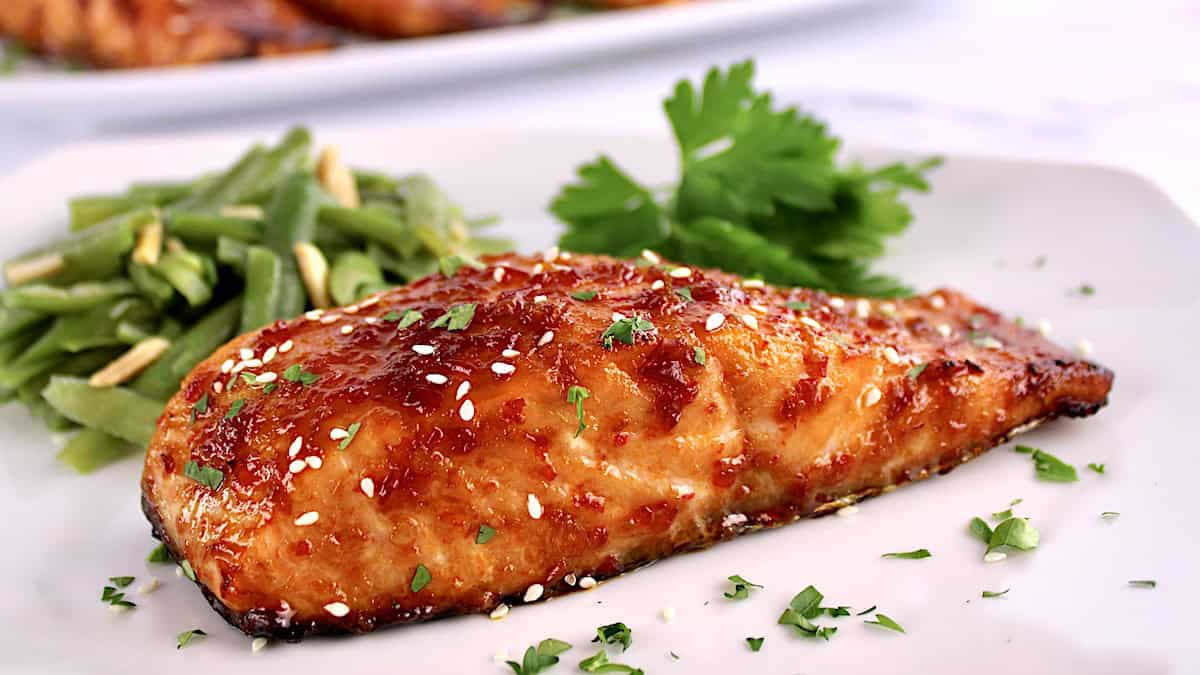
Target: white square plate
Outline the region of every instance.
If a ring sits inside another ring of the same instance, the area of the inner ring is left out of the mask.
[[[923,290],[951,284],[1008,313],[1053,321],[1055,337],[1068,344],[1085,337],[1095,344],[1095,358],[1118,374],[1110,405],[1092,420],[1056,422],[1022,438],[1080,467],[1078,484],[1038,483],[1028,457],[1002,447],[951,473],[864,503],[857,515],[803,522],[670,559],[581,593],[516,609],[502,622],[471,616],[387,630],[363,637],[311,640],[299,645],[274,644],[252,657],[249,639],[228,627],[172,568],[143,562],[153,543],[138,507],[139,462],[131,460],[83,478],[56,464],[51,437],[16,406],[0,409],[0,507],[9,544],[0,561],[5,588],[0,628],[0,671],[7,673],[236,673],[508,672],[491,658],[500,649],[516,658],[524,647],[550,635],[577,645],[551,673],[575,673],[597,625],[622,620],[634,629],[634,646],[620,659],[654,673],[1110,673],[1117,675],[1197,672],[1200,650],[1190,624],[1200,593],[1196,580],[1195,485],[1200,474],[1200,454],[1184,422],[1194,414],[1197,358],[1200,232],[1154,188],[1131,174],[1088,167],[951,157],[935,175],[933,195],[915,199],[917,221],[884,264]],[[528,251],[552,243],[558,230],[544,207],[577,164],[603,150],[650,185],[671,179],[676,155],[667,138],[539,131],[399,129],[317,134],[322,143],[336,143],[355,164],[395,172],[428,171],[474,213],[503,213],[502,229]],[[115,140],[63,149],[0,181],[5,220],[1,258],[64,233],[65,199],[72,194],[118,189],[133,179],[183,176],[223,166],[256,137],[241,135]],[[799,638],[774,622],[793,594],[812,583],[834,604],[876,606],[905,625],[907,635],[882,631],[853,616],[836,620],[840,630],[829,643]],[[1040,549],[992,565],[981,562],[982,546],[965,532],[968,518],[1001,510],[1015,497],[1043,534]],[[113,574],[162,579],[163,587],[126,615],[113,615],[99,600],[100,588]],[[767,586],[744,602],[721,597],[731,573]],[[928,560],[882,560],[880,553],[922,547],[934,552]],[[210,637],[178,652],[174,636],[201,627]],[[900,153],[856,152],[870,163],[895,160]],[[765,635],[763,651],[751,654],[743,640]],[[1131,588],[1128,579],[1157,579],[1154,590]],[[1089,298],[1071,292],[1086,281],[1097,289]],[[1003,599],[981,599],[980,591],[1008,589]],[[1103,477],[1083,468],[1089,461],[1108,465]],[[659,618],[666,606],[679,615],[670,625]],[[1101,511],[1121,511],[1116,521],[1101,520]]]

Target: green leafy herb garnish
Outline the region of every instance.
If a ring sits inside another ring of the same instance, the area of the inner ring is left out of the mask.
[[[277,382],[271,382],[266,385],[263,389],[264,394],[269,394],[273,392],[277,387]]]
[[[976,517],[969,522],[969,530],[971,534],[986,544],[990,542],[993,532],[992,528],[982,518]]]
[[[682,298],[689,303],[694,301],[691,291],[690,287],[682,287],[674,289],[674,293]]]
[[[623,664],[609,662],[606,652],[602,649],[595,654],[582,660],[579,664],[580,671],[591,673],[626,673],[632,675],[645,675],[641,669]]]
[[[497,534],[497,530],[486,524],[481,524],[478,529],[475,540],[475,543],[480,545],[485,544],[493,538]]]
[[[422,563],[418,563],[410,584],[410,590],[414,593],[418,592],[428,585],[432,579],[432,575],[426,566]]]
[[[353,422],[347,428],[347,436],[339,443],[338,448],[341,450],[345,450],[350,444],[353,441],[361,426],[361,422]]]
[[[1086,467],[1099,474],[1105,474],[1106,468],[1105,464],[1101,463],[1088,463]]]
[[[765,637],[748,637],[744,639],[752,652],[759,652],[765,640]]]
[[[584,401],[591,396],[590,391],[586,388],[575,384],[568,388],[567,397],[567,402],[575,406],[578,425],[575,437],[578,437],[587,427],[584,414]]]
[[[707,357],[705,349],[701,347],[693,347],[693,361],[699,365],[705,366],[707,362]]]
[[[733,575],[728,577],[733,586],[732,591],[723,593],[725,597],[731,599],[739,600],[748,598],[751,588],[761,589],[764,586],[750,582],[739,575]]]
[[[855,616],[863,616],[869,614],[877,609],[877,606],[873,605],[872,606],[862,611],[855,614]]]
[[[682,173],[673,191],[659,200],[653,190],[637,182],[604,155],[578,169],[578,181],[563,188],[549,208],[568,227],[559,244],[573,251],[629,256],[650,248],[667,258],[698,266],[717,266],[730,272],[758,276],[774,284],[811,287],[858,295],[898,295],[908,290],[892,278],[870,274],[866,264],[883,254],[886,238],[900,234],[911,220],[911,213],[900,197],[901,190],[928,190],[924,175],[938,160],[868,169],[855,163],[840,166],[835,162],[839,142],[821,122],[792,108],[776,109],[770,94],[753,89],[754,63],[746,62],[709,72],[700,91],[685,79],[663,104],[680,150]]]
[[[911,551],[903,552],[884,553],[881,557],[884,558],[915,559],[922,559],[931,557],[931,553],[926,549],[922,548]]]
[[[224,478],[223,472],[217,469],[207,466],[202,466],[194,461],[188,461],[184,467],[184,473],[185,477],[189,478],[213,490],[218,489],[222,483]]]
[[[528,647],[524,654],[522,662],[505,661],[517,675],[535,675],[559,662],[558,655],[570,649],[571,645],[563,641],[552,638],[547,638],[539,643],[536,647]]]
[[[827,641],[837,632],[837,627],[824,627],[814,624],[812,620],[825,613],[826,609],[819,606],[824,596],[814,587],[810,585],[795,596],[792,600],[788,609],[784,610],[777,622],[782,625],[791,625],[801,636],[821,638]]]
[[[471,258],[458,255],[450,255],[439,258],[438,263],[439,269],[444,276],[449,277],[455,276],[462,267],[467,266],[476,269],[484,269],[485,266],[478,261]]]
[[[631,644],[632,638],[632,631],[625,623],[618,622],[598,627],[597,630],[597,636],[591,641],[609,645],[621,644],[623,651],[627,650]]]
[[[196,640],[207,636],[206,632],[200,629],[193,629],[180,633],[177,637],[177,649],[181,649]]]
[[[1018,444],[1014,449],[1018,452],[1031,455],[1035,465],[1036,474],[1039,479],[1052,482],[1078,482],[1078,477],[1076,470],[1073,466],[1062,461],[1056,457],[1039,449]]]
[[[245,403],[245,400],[239,398],[232,402],[224,417],[226,419],[234,418],[241,410]]]
[[[171,558],[165,544],[159,543],[149,554],[146,559],[149,563],[171,563]]]
[[[192,581],[197,581],[196,576],[193,568],[188,560],[184,559],[178,564],[185,577]]]
[[[1146,579],[1144,580],[1130,580],[1128,583],[1130,586],[1140,588],[1156,588],[1157,584],[1155,580]]]
[[[196,402],[192,407],[189,420],[189,423],[194,423],[198,416],[207,412],[208,408],[208,395],[206,391]]]
[[[252,385],[256,383],[257,379],[257,375],[253,373],[247,372],[242,372],[240,375],[241,379],[248,384]]]
[[[293,364],[284,370],[284,380],[291,382],[299,382],[305,386],[315,383],[319,377],[314,373],[307,371],[299,364]]]
[[[407,328],[418,322],[423,318],[421,312],[413,309],[406,309],[402,316],[397,316],[395,312],[389,312],[383,319],[387,321],[394,321],[398,322],[396,328],[399,330]]]
[[[900,633],[905,633],[904,628],[888,616],[881,613],[876,613],[875,615],[876,621],[864,621],[865,624],[879,626]]]
[[[925,371],[928,366],[928,363],[922,363],[914,366],[907,371],[906,377],[911,380],[917,380],[921,374]]]
[[[117,588],[124,588],[134,581],[134,577],[113,577],[109,579],[116,586],[104,586],[102,590],[101,602],[106,603],[114,607],[130,609],[135,608],[136,604],[126,599],[123,593],[119,592]]]
[[[394,310],[388,312],[381,317],[381,321],[392,323],[396,322],[400,320],[400,314]]]
[[[477,305],[474,303],[462,303],[451,307],[443,314],[436,319],[430,325],[431,328],[445,328],[449,331],[458,331],[465,330],[470,324],[473,319]]]
[[[1013,517],[999,523],[993,531],[988,542],[987,553],[1005,546],[1021,550],[1030,550],[1037,547],[1040,539],[1039,532],[1032,526],[1027,518]]]
[[[655,330],[655,326],[648,320],[635,314],[632,318],[624,318],[616,320],[602,333],[601,338],[602,345],[606,349],[612,349],[614,340],[630,345],[634,345],[637,336],[646,334]]]
[[[117,587],[120,588],[124,588],[130,585],[136,578],[132,576],[120,576],[118,577],[110,577],[109,581]]]
[[[577,300],[584,301],[590,301],[594,299],[597,295],[597,291],[591,290],[593,291],[582,291],[576,292],[571,294],[571,297]]]
[[[995,591],[983,590],[981,594],[981,598],[996,598],[1001,597],[1007,594],[1010,589],[1005,589],[1002,591]]]
[[[796,311],[805,311],[811,308],[811,303],[803,301],[788,301],[784,303],[787,308]]]
[[[1077,291],[1079,295],[1084,296],[1091,296],[1095,294],[1095,289],[1092,285],[1087,283],[1083,283],[1078,287]]]

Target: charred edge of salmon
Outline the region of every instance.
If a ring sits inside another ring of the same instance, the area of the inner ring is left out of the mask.
[[[870,487],[821,504],[811,510],[782,517],[774,513],[746,514],[743,522],[727,524],[722,516],[707,537],[681,545],[663,556],[631,562],[607,574],[595,573],[590,574],[576,573],[577,577],[591,576],[598,581],[610,579],[649,565],[671,555],[702,550],[745,533],[780,527],[800,520],[827,515],[843,507],[893,490],[903,484],[925,480],[934,475],[942,475],[993,448],[1044,423],[1060,417],[1086,417],[1096,413],[1108,403],[1107,398],[1097,403],[1064,398],[1055,408],[1043,416],[1026,420],[995,437],[962,449],[954,461],[944,462],[919,470],[902,482]],[[258,608],[239,613],[224,603],[203,583],[196,581],[203,595],[217,614],[247,635],[296,642],[312,635],[362,633],[381,628],[463,614],[489,612],[501,602],[513,606],[526,604],[519,594],[504,597],[497,605],[482,607],[451,606],[438,611],[428,607],[389,619],[381,625],[375,617],[360,615],[356,623],[317,620],[293,621],[285,626],[276,617],[276,609]],[[175,562],[183,560],[175,545],[166,534],[159,514],[143,492],[142,509],[151,525],[152,536],[162,542]],[[545,586],[544,599],[583,590],[560,581]]]

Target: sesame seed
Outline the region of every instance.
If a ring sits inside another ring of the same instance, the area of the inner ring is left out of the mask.
[[[379,322],[379,318],[372,316],[364,317],[363,321],[368,325],[375,325]]]
[[[539,347],[544,346],[549,343],[554,339],[555,335],[554,331],[546,331],[539,340],[537,344]]]
[[[500,620],[507,616],[511,608],[506,604],[502,603],[492,610],[489,616],[490,619],[495,620]]]
[[[1048,336],[1052,331],[1052,325],[1048,320],[1043,318],[1038,321],[1036,326],[1037,332],[1043,336]]]
[[[758,279],[746,279],[741,282],[741,286],[744,288],[763,288],[765,284],[764,280]]]
[[[235,375],[239,373],[246,368],[245,362],[241,361],[236,364],[231,370],[231,374]]]
[[[378,303],[380,299],[380,295],[376,294],[370,296],[359,303],[360,308],[366,308]]]
[[[329,314],[331,315],[322,316],[319,321],[323,324],[330,324],[342,318],[336,314]]]
[[[268,372],[261,373],[256,376],[256,383],[264,384],[276,381],[278,377],[277,373],[268,371]]]
[[[841,508],[837,510],[836,514],[841,517],[849,517],[854,515],[859,511],[859,507],[855,505],[849,505]]]
[[[468,381],[463,381],[459,386],[456,392],[456,400],[460,400],[464,398],[469,392],[471,388],[471,383]]]
[[[212,388],[215,393],[221,393],[223,389],[223,384],[219,381],[214,381],[212,384]]]
[[[871,309],[871,305],[869,301],[864,299],[860,299],[856,301],[855,306],[856,315],[860,318],[866,318],[869,316]]]
[[[360,489],[368,498],[373,498],[375,493],[375,485],[372,479],[368,477],[364,477],[360,482]]]
[[[305,458],[305,461],[310,468],[315,470],[321,468],[323,464],[323,460],[318,456],[312,455]]]
[[[492,275],[495,282],[499,283],[502,282],[505,276],[505,269],[501,267],[494,268],[494,270]]]
[[[936,294],[930,297],[930,305],[935,309],[939,310],[945,308],[946,303],[943,297]]]
[[[438,385],[443,385],[448,382],[448,378],[444,375],[436,373],[430,373],[425,376],[426,381],[433,384]]]
[[[358,312],[360,308],[357,304],[353,304],[343,308],[343,311],[348,314],[354,314]]]
[[[333,616],[340,618],[345,616],[350,612],[349,608],[346,604],[339,602],[335,602],[324,605],[324,610]]]
[[[801,316],[799,322],[815,330],[822,330],[822,325],[810,317],[806,316]]]
[[[313,309],[315,310],[310,310],[305,313],[306,319],[311,320],[317,320],[324,314],[324,310],[320,309]]]
[[[644,248],[641,252],[641,257],[652,264],[661,264],[661,257],[653,251]]]
[[[535,519],[539,519],[542,517],[544,510],[542,505],[536,495],[530,493],[527,497],[527,509],[531,518]]]
[[[879,308],[881,312],[887,315],[891,315],[896,313],[896,305],[891,302],[885,302],[880,304]]]
[[[278,348],[274,346],[270,346],[264,353],[262,360],[265,365],[275,358],[278,352]]]
[[[566,251],[562,251],[559,256],[561,260],[571,260],[572,256],[571,252]]]
[[[525,593],[523,598],[525,602],[534,602],[541,598],[544,592],[544,587],[540,584],[535,583],[529,586]]]
[[[532,271],[533,275],[541,274],[544,270],[544,265],[541,263],[537,263],[534,267]]]
[[[176,576],[181,577],[185,576],[184,575],[184,571],[183,573],[182,567],[177,565],[175,568],[175,572]]]
[[[677,613],[675,607],[666,607],[661,610],[661,617],[664,623],[673,623],[676,617]]]
[[[695,494],[694,488],[686,484],[675,484],[671,486],[675,495],[680,498]]]
[[[228,374],[231,370],[235,364],[232,359],[226,359],[221,365],[220,370],[222,374]]]
[[[706,330],[711,332],[719,329],[725,322],[725,315],[718,312],[716,312],[709,315],[706,320],[705,325]]]
[[[1080,339],[1076,344],[1075,349],[1078,354],[1085,357],[1090,355],[1093,350],[1093,345],[1088,339]]]
[[[243,361],[242,364],[245,368],[257,368],[263,366],[262,361],[256,358],[254,358],[247,360]]]
[[[983,560],[987,563],[992,563],[1002,561],[1006,559],[1008,555],[1004,552],[998,551],[991,551],[984,556]]]
[[[519,351],[512,349],[504,349],[501,354],[507,358],[515,358],[521,355]]]
[[[651,285],[651,290],[660,290],[665,287],[665,283],[663,280],[659,279],[654,281]]]
[[[884,358],[891,364],[899,364],[901,361],[900,357],[897,351],[894,347],[888,346],[883,349]]]
[[[829,300],[830,306],[840,309],[845,307],[845,299],[838,297],[834,297]]]
[[[594,588],[597,584],[596,580],[590,576],[585,576],[579,580],[579,588],[586,590],[589,589]]]
[[[552,246],[544,252],[542,257],[544,262],[552,262],[556,260],[560,255],[560,251],[558,246]]]
[[[239,350],[239,355],[242,361],[246,361],[254,358],[254,352],[247,348],[243,348]]]
[[[563,581],[569,586],[575,586],[577,582],[577,578],[575,574],[570,573],[564,576]]]
[[[536,295],[533,299],[534,304],[539,304],[544,302],[548,299],[546,295]]]
[[[951,335],[952,331],[951,327],[947,324],[943,323],[936,326],[936,331],[943,337],[948,337]]]
[[[279,353],[286,353],[292,350],[294,346],[293,340],[289,339],[282,343],[279,347]]]
[[[307,465],[305,461],[301,459],[295,459],[290,463],[289,467],[289,471],[294,474],[297,474],[301,472],[305,469]]]
[[[743,324],[752,329],[758,329],[758,324],[757,319],[754,315],[750,314],[742,314],[739,318]]]
[[[683,279],[692,276],[692,269],[685,267],[677,267],[679,268],[672,269],[669,274],[673,278]]]
[[[623,321],[626,317],[622,313],[614,311],[611,315],[612,322]]]
[[[319,519],[319,513],[315,511],[310,511],[302,514],[294,520],[294,524],[298,526],[309,526],[316,523]]]
[[[354,330],[354,326],[350,324],[346,324],[341,326],[340,330],[341,334],[346,335],[350,334]]]
[[[347,430],[339,427],[335,427],[330,430],[329,435],[329,439],[333,441],[338,441],[346,438],[350,435]]]
[[[882,391],[875,385],[869,383],[864,389],[861,395],[861,401],[862,407],[870,407],[876,405],[882,398]]]
[[[491,370],[498,375],[506,375],[514,373],[516,369],[514,365],[502,362],[495,362],[491,364]]]
[[[157,578],[151,578],[149,581],[141,585],[137,590],[139,594],[147,594],[152,593],[158,589],[161,585],[161,581]]]
[[[759,303],[750,303],[750,308],[755,311],[760,313],[765,314],[769,313],[769,307],[763,304]]]
[[[268,644],[268,638],[259,636],[253,639],[251,643],[251,649],[252,653],[257,653],[264,649]]]
[[[473,402],[469,399],[467,399],[460,405],[459,414],[460,418],[464,421],[469,421],[473,419],[475,415],[475,410]]]
[[[435,352],[435,347],[431,345],[421,344],[416,344],[412,346],[412,351],[420,355],[426,356],[431,355]]]

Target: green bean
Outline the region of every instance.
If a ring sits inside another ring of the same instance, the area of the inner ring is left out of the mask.
[[[81,474],[89,474],[118,460],[138,453],[140,449],[137,445],[94,429],[85,428],[73,435],[57,455],[57,459],[66,464]]]
[[[115,332],[116,339],[122,343],[129,345],[134,345],[141,341],[154,335],[153,330],[144,325],[139,324],[127,321],[122,321],[117,324]]]
[[[87,310],[117,298],[136,294],[137,290],[133,283],[126,279],[116,279],[111,281],[97,282],[80,282],[68,287],[60,287],[37,283],[17,287],[4,292],[4,303],[9,307],[31,310],[54,314],[65,314]]]
[[[297,241],[311,241],[315,233],[317,212],[321,201],[321,190],[311,174],[299,172],[291,175],[279,186],[266,210],[266,220],[262,240],[264,244],[277,254],[282,264],[276,315],[280,317],[290,317],[302,313],[306,306],[306,293],[300,278],[292,247]]]
[[[241,297],[229,301],[208,313],[183,333],[162,356],[138,376],[131,385],[133,390],[145,396],[165,401],[179,388],[180,382],[193,366],[234,335],[241,315]]]
[[[37,311],[0,306],[0,341],[21,332],[47,318],[46,314]]]
[[[503,253],[514,250],[514,244],[512,240],[500,237],[475,236],[466,244],[465,249],[474,256]]]
[[[330,293],[335,303],[343,305],[353,303],[367,294],[362,291],[364,286],[370,285],[374,287],[384,283],[382,272],[377,264],[368,255],[357,252],[345,252],[338,256],[331,268],[329,284]]]
[[[240,332],[246,332],[256,329],[282,317],[278,316],[282,271],[281,259],[269,249],[261,246],[251,246],[247,249],[246,262],[246,280],[241,319]]]
[[[394,214],[376,205],[365,206],[358,209],[327,205],[320,208],[319,216],[321,223],[336,229],[347,235],[372,241],[388,246],[404,257],[409,257],[415,253],[417,249],[410,230],[403,221]]]
[[[212,298],[212,286],[208,279],[213,276],[206,266],[202,256],[193,252],[167,252],[162,255],[157,263],[151,267],[156,274],[168,283],[185,298],[190,306],[198,307],[207,303]]]
[[[435,258],[422,257],[398,261],[395,265],[395,273],[406,280],[410,281],[425,277],[438,271],[438,262]]]
[[[41,395],[62,415],[84,426],[104,432],[144,447],[148,445],[153,435],[158,417],[162,411],[162,403],[122,387],[100,388],[91,387],[85,379],[65,376],[53,376]]]
[[[246,266],[246,257],[249,246],[241,241],[222,236],[218,238],[217,244],[216,255],[217,261],[233,269],[238,273],[244,275]]]
[[[382,195],[394,195],[398,192],[399,183],[392,177],[381,173],[364,170],[352,170],[356,186],[360,194],[369,193],[374,193]]]
[[[156,307],[161,309],[167,305],[175,295],[175,288],[165,280],[154,273],[149,267],[130,261],[127,266],[127,275],[142,296],[148,300]]]
[[[172,205],[169,212],[214,212],[224,205],[239,203],[241,199],[250,189],[267,160],[267,151],[262,145],[256,145],[243,154],[227,171]]]
[[[413,233],[435,257],[442,257],[453,252],[447,244],[451,236],[450,228],[452,207],[447,197],[428,177],[421,175],[408,176],[401,181],[400,190],[405,199],[407,214],[407,222]]]
[[[126,256],[134,246],[136,230],[156,217],[154,209],[147,208],[122,214],[90,227],[73,237],[28,254],[6,264],[6,268],[31,258],[55,253],[62,257],[63,267],[61,271],[43,280],[57,284],[66,284],[82,281],[105,280],[117,275],[124,269]]]
[[[272,193],[293,173],[303,169],[308,165],[312,141],[311,133],[303,127],[294,127],[288,131],[278,145],[269,152],[254,184],[249,187],[242,202],[265,203],[270,201]]]
[[[46,428],[53,432],[63,432],[79,427],[52,407],[46,400],[39,395],[29,396],[21,396],[19,391],[17,396],[33,417],[41,421]]]
[[[0,368],[16,359],[41,337],[45,329],[43,325],[34,325],[22,331],[7,336],[0,340]]]
[[[129,212],[147,205],[143,202],[127,195],[94,195],[71,198],[68,203],[70,230],[74,232],[81,231],[115,216]]]
[[[184,240],[209,243],[217,242],[221,236],[244,242],[257,242],[261,234],[262,223],[256,219],[206,214],[186,213],[174,213],[169,216],[167,223],[169,232]]]
[[[133,183],[126,192],[126,196],[139,201],[144,204],[164,206],[188,197],[194,190],[203,185],[207,178],[193,179],[195,180],[175,182]]]

